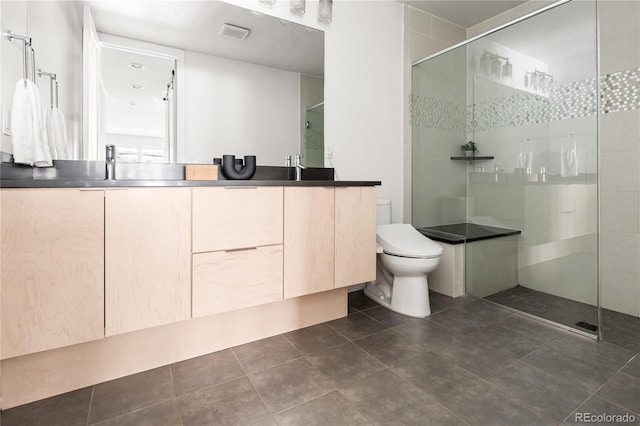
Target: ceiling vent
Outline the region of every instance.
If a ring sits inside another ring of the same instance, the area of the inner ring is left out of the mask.
[[[234,38],[242,40],[246,38],[249,34],[251,30],[244,28],[227,23],[223,23],[219,32],[220,35]]]

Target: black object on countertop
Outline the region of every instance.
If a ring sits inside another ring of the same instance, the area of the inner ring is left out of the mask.
[[[252,178],[256,170],[256,156],[244,156],[244,166],[241,159],[236,160],[235,155],[223,155],[222,168],[223,173],[228,179],[237,180],[247,180]]]

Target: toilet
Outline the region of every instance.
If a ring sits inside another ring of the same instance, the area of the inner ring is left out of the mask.
[[[427,275],[438,267],[443,250],[441,246],[420,233],[412,226],[408,224],[391,224],[391,200],[377,200],[377,235],[378,253],[376,281],[368,283],[365,287],[364,292],[369,298],[393,311],[409,316],[423,318],[430,315],[430,310]]]

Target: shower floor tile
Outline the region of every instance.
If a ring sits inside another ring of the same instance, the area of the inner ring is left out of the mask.
[[[519,286],[494,294],[484,299],[567,326],[592,334],[597,332],[575,325],[580,322],[594,325],[598,325],[597,308],[593,306]],[[611,343],[634,352],[640,352],[640,318],[602,308],[602,329],[603,341]]]
[[[519,286],[485,297],[485,299],[532,315],[538,316],[545,319],[592,334],[597,332],[575,325],[580,322],[596,325],[598,324],[597,313],[597,308],[593,306]]]

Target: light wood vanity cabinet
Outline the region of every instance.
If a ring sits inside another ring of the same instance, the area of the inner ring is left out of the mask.
[[[374,280],[376,273],[376,191],[375,187],[340,187],[335,189],[335,288],[338,288]]]
[[[108,336],[189,319],[191,314],[191,188],[128,188],[105,191],[105,331]]]
[[[284,236],[284,298],[296,297],[374,280],[376,264],[376,187],[338,187],[334,188],[312,187],[285,187]]]
[[[193,279],[192,310],[193,318],[283,300],[283,187],[229,187],[224,188],[193,188],[193,252],[192,263]]]
[[[334,289],[334,188],[322,187],[284,187],[284,297],[289,298]]]
[[[0,193],[1,210],[1,244],[2,326],[2,359],[98,339],[104,336],[104,191],[68,189],[3,189]]]
[[[283,252],[282,245],[274,245],[254,248],[193,254],[193,316],[198,317],[282,300],[282,264]]]
[[[218,187],[216,188],[193,188],[193,253],[255,247],[276,244],[282,244],[283,220],[283,187]]]
[[[73,189],[3,189],[0,193],[2,206],[1,229],[1,277],[2,359],[89,341],[104,337],[214,314],[280,301],[375,279],[375,187],[283,187],[127,188],[91,190]]]

